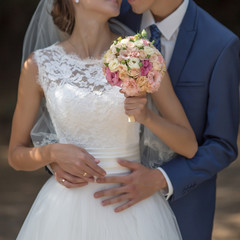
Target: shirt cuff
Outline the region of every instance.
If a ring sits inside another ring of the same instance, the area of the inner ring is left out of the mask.
[[[167,201],[173,194],[173,187],[171,182],[168,176],[164,170],[160,167],[158,168],[157,169],[161,171],[163,175],[164,176],[168,186],[168,192],[165,190],[160,190],[160,191],[165,197]]]

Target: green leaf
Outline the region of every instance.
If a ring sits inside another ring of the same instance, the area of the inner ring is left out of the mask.
[[[117,42],[121,42],[122,38],[123,37],[119,37],[117,40],[119,41]]]

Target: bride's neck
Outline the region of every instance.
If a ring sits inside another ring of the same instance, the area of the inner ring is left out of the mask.
[[[107,20],[106,21],[95,18],[85,17],[76,17],[75,27],[72,34],[69,39],[70,43],[78,55],[82,58],[93,57],[97,58],[101,56],[109,47],[111,43],[115,36],[110,30]]]

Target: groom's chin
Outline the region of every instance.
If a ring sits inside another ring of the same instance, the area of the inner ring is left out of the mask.
[[[128,0],[128,2],[131,6],[133,12],[137,14],[142,14],[148,9],[144,9],[143,5],[141,4],[137,4],[137,0]]]

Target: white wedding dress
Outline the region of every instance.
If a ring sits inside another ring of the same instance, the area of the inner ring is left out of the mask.
[[[47,48],[35,51],[34,55],[39,71],[38,81],[44,91],[46,102],[59,142],[65,144],[73,144],[83,147],[96,158],[100,160],[100,166],[104,168],[109,175],[127,174],[128,170],[118,165],[116,159],[121,158],[139,162],[139,123],[128,123],[124,110],[124,96],[119,92],[119,88],[110,86],[107,82],[102,72],[102,60],[92,59],[82,60],[74,55],[67,54],[61,46],[55,44]],[[157,193],[126,210],[119,213],[114,212],[115,205],[103,207],[101,203],[102,199],[94,199],[93,194],[97,191],[115,186],[111,184],[103,184],[91,183],[84,187],[69,190],[54,179],[53,175],[45,184],[39,193],[23,225],[17,239],[28,240],[178,240],[182,239],[174,216],[166,200],[161,194]]]

